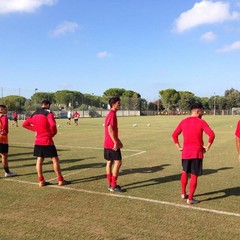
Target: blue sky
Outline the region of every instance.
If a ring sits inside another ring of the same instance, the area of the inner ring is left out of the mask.
[[[142,97],[150,101],[158,99],[160,90],[171,88],[189,91],[200,97],[209,97],[215,94],[223,96],[225,90],[232,88],[240,90],[240,0],[213,1],[173,0],[0,0],[0,78],[1,96],[20,94],[25,97],[31,97],[36,88],[42,92],[51,92],[68,89],[101,96],[106,89],[113,88],[122,88],[140,93]]]

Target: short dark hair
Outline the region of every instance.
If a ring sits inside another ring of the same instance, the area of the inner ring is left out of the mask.
[[[0,105],[0,108],[5,108],[6,109],[7,108],[6,105]]]
[[[45,99],[44,98],[41,102],[41,105],[51,105],[51,102],[49,100]]]
[[[197,109],[203,109],[203,105],[200,103],[195,103],[191,105],[190,110]]]
[[[112,105],[119,101],[121,101],[119,97],[117,96],[113,96],[115,97],[111,97],[109,100],[109,104],[111,108],[112,106]]]

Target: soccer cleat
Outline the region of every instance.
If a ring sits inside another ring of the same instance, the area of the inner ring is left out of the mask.
[[[42,187],[50,185],[50,182],[43,181],[39,181],[39,187]]]
[[[109,185],[108,188],[109,191],[111,191],[111,185]]]
[[[58,184],[60,186],[67,185],[71,183],[70,181],[64,180],[63,181],[59,181]]]
[[[181,199],[187,199],[188,197],[188,195],[186,194],[181,194]]]
[[[17,176],[17,174],[13,172],[7,172],[9,173],[5,172],[5,177],[12,177]]]
[[[116,187],[112,187],[111,186],[110,191],[115,192],[123,192],[123,191],[119,185],[114,186]]]
[[[193,199],[189,200],[191,199],[187,199],[187,204],[192,205],[190,204],[195,204],[199,203],[199,200]]]

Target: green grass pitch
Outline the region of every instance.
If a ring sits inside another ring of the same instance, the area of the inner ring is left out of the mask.
[[[118,182],[127,191],[123,193],[112,193],[107,190],[107,182],[105,176],[105,161],[103,157],[103,118],[85,119],[79,119],[79,126],[67,125],[67,120],[57,119],[58,129],[58,134],[54,139],[60,158],[62,171],[66,179],[73,181],[70,186],[58,187],[50,159],[46,159],[43,167],[46,180],[50,180],[53,184],[49,187],[39,188],[35,167],[36,159],[32,156],[34,140],[34,133],[20,127],[10,126],[9,141],[9,161],[10,169],[20,175],[13,178],[4,178],[4,173],[2,167],[0,181],[1,186],[0,201],[1,208],[0,221],[0,240],[16,239],[20,240],[33,239],[110,239],[204,239],[238,239],[240,234],[240,164],[237,158],[234,133],[239,116],[204,116],[216,135],[215,141],[210,151],[204,155],[204,174],[199,179],[195,197],[201,201],[198,205],[188,206],[185,201],[180,199],[180,187],[181,157],[171,138],[171,134],[179,122],[185,116],[154,116],[152,117],[119,117],[119,136],[125,146],[122,150],[123,162]]]

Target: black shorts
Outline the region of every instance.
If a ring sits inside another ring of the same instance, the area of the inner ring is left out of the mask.
[[[9,149],[9,145],[7,144],[0,143],[0,153],[8,153]]]
[[[108,149],[104,148],[104,159],[108,161],[122,160],[121,151],[119,148],[117,151],[110,149]]]
[[[74,119],[74,122],[78,122],[78,119]]]
[[[202,161],[202,159],[182,159],[182,168],[184,172],[193,174],[199,176],[203,175],[202,174],[203,159]]]
[[[16,122],[19,120],[16,118],[12,119]]]
[[[42,157],[44,158],[48,157],[50,158],[54,157],[58,157],[57,151],[55,145],[46,146],[40,145],[35,145],[34,148],[34,153],[33,155],[37,157]]]

